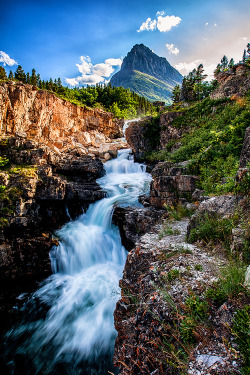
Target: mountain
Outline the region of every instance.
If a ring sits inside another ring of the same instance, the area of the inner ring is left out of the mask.
[[[131,90],[151,101],[164,101],[169,105],[171,101],[170,97],[173,87],[178,84],[181,84],[183,78],[181,74],[174,68],[170,64],[166,59],[167,58],[160,57],[153,52],[149,48],[142,44],[136,44],[127,55],[124,59],[120,71],[115,74],[111,79],[111,85],[117,87],[122,86]]]

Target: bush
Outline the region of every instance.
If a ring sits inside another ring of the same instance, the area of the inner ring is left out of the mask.
[[[201,218],[199,224],[197,228],[191,230],[188,239],[192,243],[198,240],[202,240],[207,243],[211,242],[214,244],[221,242],[228,246],[229,246],[230,242],[231,235],[234,224],[233,219],[225,218],[221,219],[205,214],[203,218]]]

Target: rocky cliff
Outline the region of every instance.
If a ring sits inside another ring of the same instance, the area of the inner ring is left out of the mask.
[[[105,196],[105,192],[101,190],[95,179],[104,175],[103,161],[116,156],[118,149],[127,146],[125,141],[116,137],[122,136],[122,122],[113,119],[113,115],[100,110],[77,106],[59,98],[51,93],[39,90],[35,87],[19,83],[9,82],[0,84],[0,278],[1,282],[0,295],[0,310],[1,320],[4,327],[7,308],[15,303],[15,298],[19,293],[32,290],[37,284],[51,273],[49,252],[53,245],[57,243],[57,238],[51,234],[68,221],[82,214],[87,208],[89,204]]]
[[[35,86],[19,83],[9,82],[0,84],[0,135],[13,135],[24,134],[30,139],[47,146],[55,150],[66,151],[70,148],[80,147],[81,154],[86,154],[98,151],[101,144],[110,142],[111,139],[123,136],[121,122],[113,119],[113,114],[104,111],[99,109],[93,109],[78,106],[67,101],[57,97],[53,94],[42,90],[38,90]]]
[[[142,44],[136,44],[124,59],[120,71],[115,74],[111,79],[111,85],[116,86],[122,86],[130,89],[152,101],[158,100],[162,100],[168,103],[172,102],[170,99],[172,88],[177,84],[181,84],[183,76],[174,68],[170,64],[165,58],[158,56],[147,47]]]
[[[233,95],[240,96],[245,95],[250,88],[250,66],[243,64],[236,64],[233,68],[228,70],[224,72],[219,73],[216,77],[219,83],[219,87],[215,91],[211,93],[210,97],[213,99],[228,98],[232,97]]]

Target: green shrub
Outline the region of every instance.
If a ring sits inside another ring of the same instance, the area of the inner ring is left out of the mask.
[[[231,263],[226,267],[222,269],[220,274],[219,279],[213,286],[213,287],[208,289],[205,296],[207,300],[213,304],[218,307],[228,300],[235,299],[239,298],[240,294],[247,294],[247,291],[243,284],[245,279],[246,267],[241,263]]]
[[[207,214],[205,214],[200,220],[198,227],[191,230],[188,239],[188,241],[192,243],[198,240],[202,240],[207,243],[211,242],[215,244],[222,241],[225,245],[229,246],[231,235],[232,229],[234,225],[233,219],[226,218],[220,219],[216,217],[213,217]]]

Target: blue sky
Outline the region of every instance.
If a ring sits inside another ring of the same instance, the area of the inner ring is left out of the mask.
[[[119,0],[115,1],[107,0],[83,1],[77,0],[60,1],[54,0],[31,0],[22,1],[10,0],[1,4],[0,27],[0,63],[7,71],[16,69],[16,63],[20,64],[26,72],[31,71],[34,67],[43,79],[56,78],[61,77],[64,83],[81,85],[85,83],[94,83],[108,81],[113,73],[118,70],[122,60],[135,44],[142,43],[149,47],[157,54],[164,57],[184,75],[202,62],[209,75],[213,70],[224,54],[238,62],[241,58],[245,47],[250,40],[250,0],[209,0],[180,0]]]

